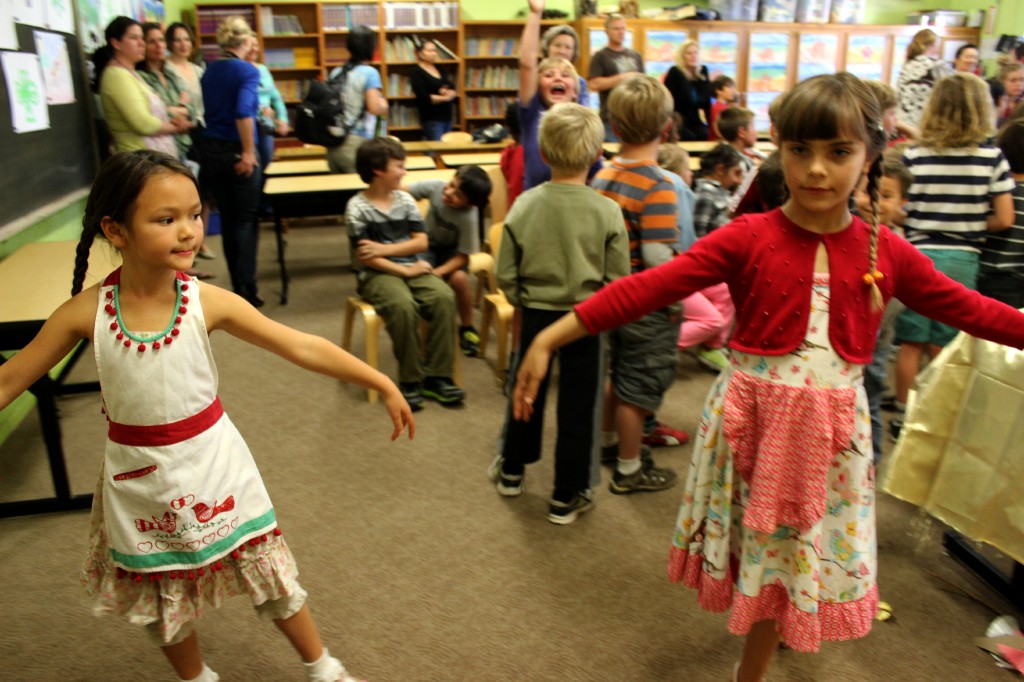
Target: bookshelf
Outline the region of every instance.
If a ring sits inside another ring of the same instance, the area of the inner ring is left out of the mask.
[[[289,2],[241,4],[198,3],[192,19],[205,60],[212,61],[220,55],[216,40],[216,29],[225,17],[241,15],[255,31],[261,52],[260,59],[270,70],[286,103],[293,106],[301,101],[309,79],[326,79],[330,71],[348,61],[347,36],[353,26],[366,26],[378,32],[378,54],[371,64],[381,71],[384,94],[389,102],[389,130],[404,138],[417,139],[421,136],[418,114],[408,79],[415,65],[414,46],[421,39],[433,39],[450,58],[439,61],[438,65],[457,84],[462,81],[462,65],[457,56],[461,41],[460,8],[458,0],[421,0],[413,2],[394,2],[390,0],[346,0],[342,2]],[[457,116],[456,127],[462,127],[461,117]],[[286,139],[277,143],[295,143]]]

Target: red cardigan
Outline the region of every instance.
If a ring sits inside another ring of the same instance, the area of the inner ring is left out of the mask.
[[[765,355],[783,355],[796,349],[805,337],[809,318],[815,255],[819,242],[824,244],[829,256],[830,286],[829,338],[833,347],[845,360],[864,365],[871,360],[882,312],[872,310],[870,288],[862,278],[869,268],[868,249],[870,227],[857,217],[841,232],[824,235],[802,229],[777,209],[769,213],[744,215],[700,239],[685,253],[663,265],[613,282],[574,309],[582,323],[592,335],[615,327],[684,298],[697,291],[723,281],[727,283],[736,308],[736,329],[728,347],[744,352]],[[980,295],[936,271],[930,259],[887,228],[879,228],[877,269],[885,275],[879,284],[886,302],[894,296],[913,310],[979,337],[1018,348],[1024,348],[1024,315],[1012,307]]]

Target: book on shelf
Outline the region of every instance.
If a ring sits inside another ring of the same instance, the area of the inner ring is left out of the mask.
[[[457,60],[458,58],[456,54],[438,39],[432,37],[431,40],[435,44],[442,59],[453,60]]]
[[[416,48],[423,43],[425,39],[417,34],[393,36],[385,43],[385,56],[388,61],[416,61]],[[427,38],[436,44],[440,58],[446,60],[454,60],[458,57],[445,46],[431,36]]]
[[[216,8],[208,8],[200,6],[196,8],[197,27],[199,34],[215,34],[219,26],[225,18],[232,16],[241,16],[252,27],[256,27],[255,16],[255,12],[253,8],[240,7],[236,9]]]
[[[469,116],[488,117],[503,117],[507,107],[514,104],[515,98],[511,97],[493,96],[476,96],[466,98],[466,111]]]
[[[384,6],[385,22],[385,29],[432,29],[457,28],[459,20],[458,2],[386,2]]]
[[[519,85],[519,76],[518,69],[506,66],[488,66],[484,67],[471,67],[466,70],[465,87],[475,89],[517,89]]]
[[[379,28],[379,19],[378,8],[376,4],[362,3],[364,4],[325,4],[321,6],[322,12],[322,21],[324,30],[333,31],[344,31],[360,25],[375,29]]]
[[[411,88],[408,76],[392,73],[388,75],[388,80],[386,97],[408,97],[414,94]]]
[[[420,125],[418,108],[399,104],[389,106],[388,115],[388,127],[411,127]]]
[[[473,57],[509,57],[518,55],[519,43],[518,38],[467,38],[465,42],[466,50],[466,56]]]

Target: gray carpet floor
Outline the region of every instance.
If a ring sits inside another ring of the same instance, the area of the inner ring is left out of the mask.
[[[515,499],[500,499],[485,476],[504,411],[504,398],[493,377],[494,343],[487,358],[461,361],[468,402],[458,410],[430,404],[418,415],[415,441],[388,442],[389,423],[380,405],[369,406],[362,391],[304,371],[222,333],[214,336],[224,405],[256,455],[327,645],[357,674],[375,682],[615,681],[727,681],[743,642],[726,631],[726,615],[702,612],[692,591],[666,581],[665,563],[681,490],[617,497],[600,488],[595,509],[569,527],[552,526],[545,518],[552,477],[550,456],[528,469],[525,495]],[[924,521],[914,508],[880,493],[878,503],[880,591],[896,612],[863,640],[825,644],[818,655],[779,652],[770,680],[1010,680],[973,642],[997,614],[1015,613],[1007,603],[943,552],[941,524]],[[8,680],[174,680],[168,664],[137,627],[110,617],[95,619],[77,580],[89,530],[87,511],[0,520],[0,670]],[[339,341],[345,297],[355,290],[340,226],[294,225],[287,238],[292,300],[280,306],[273,234],[264,230],[259,259],[265,315],[289,325]],[[208,664],[225,680],[303,680],[299,660],[273,626],[258,619],[243,597],[201,618],[200,632]],[[91,492],[102,456],[105,426],[97,394],[60,399],[65,448],[75,493]],[[38,421],[33,414],[0,449],[0,500],[25,499],[51,494]],[[712,375],[685,354],[661,418],[692,433]],[[691,450],[681,447],[658,449],[656,460],[685,474]],[[222,259],[197,262],[223,286],[228,282]],[[395,363],[383,333],[381,369],[394,375]],[[75,369],[76,378],[95,376],[88,357]],[[358,325],[354,352],[363,356],[362,325]],[[1006,558],[984,549],[999,565],[1010,565]]]

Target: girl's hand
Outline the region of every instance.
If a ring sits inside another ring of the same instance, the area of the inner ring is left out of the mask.
[[[276,123],[276,129],[277,135],[283,137],[287,135],[290,131],[290,127],[288,121],[284,120],[278,120]]]
[[[530,12],[540,15],[544,11],[545,7],[545,0],[529,0],[529,6]]]
[[[258,162],[255,153],[243,151],[238,160],[234,165],[234,167],[236,174],[246,177],[251,176],[257,166],[258,168]]]
[[[413,440],[415,431],[415,424],[411,409],[398,388],[392,382],[390,387],[383,395],[385,407],[394,424],[394,428],[389,440],[394,441],[408,428],[408,439]]]
[[[528,422],[533,413],[533,402],[537,394],[538,388],[547,373],[552,351],[533,343],[529,348],[518,369],[512,403],[513,411],[513,417],[517,420]]]

